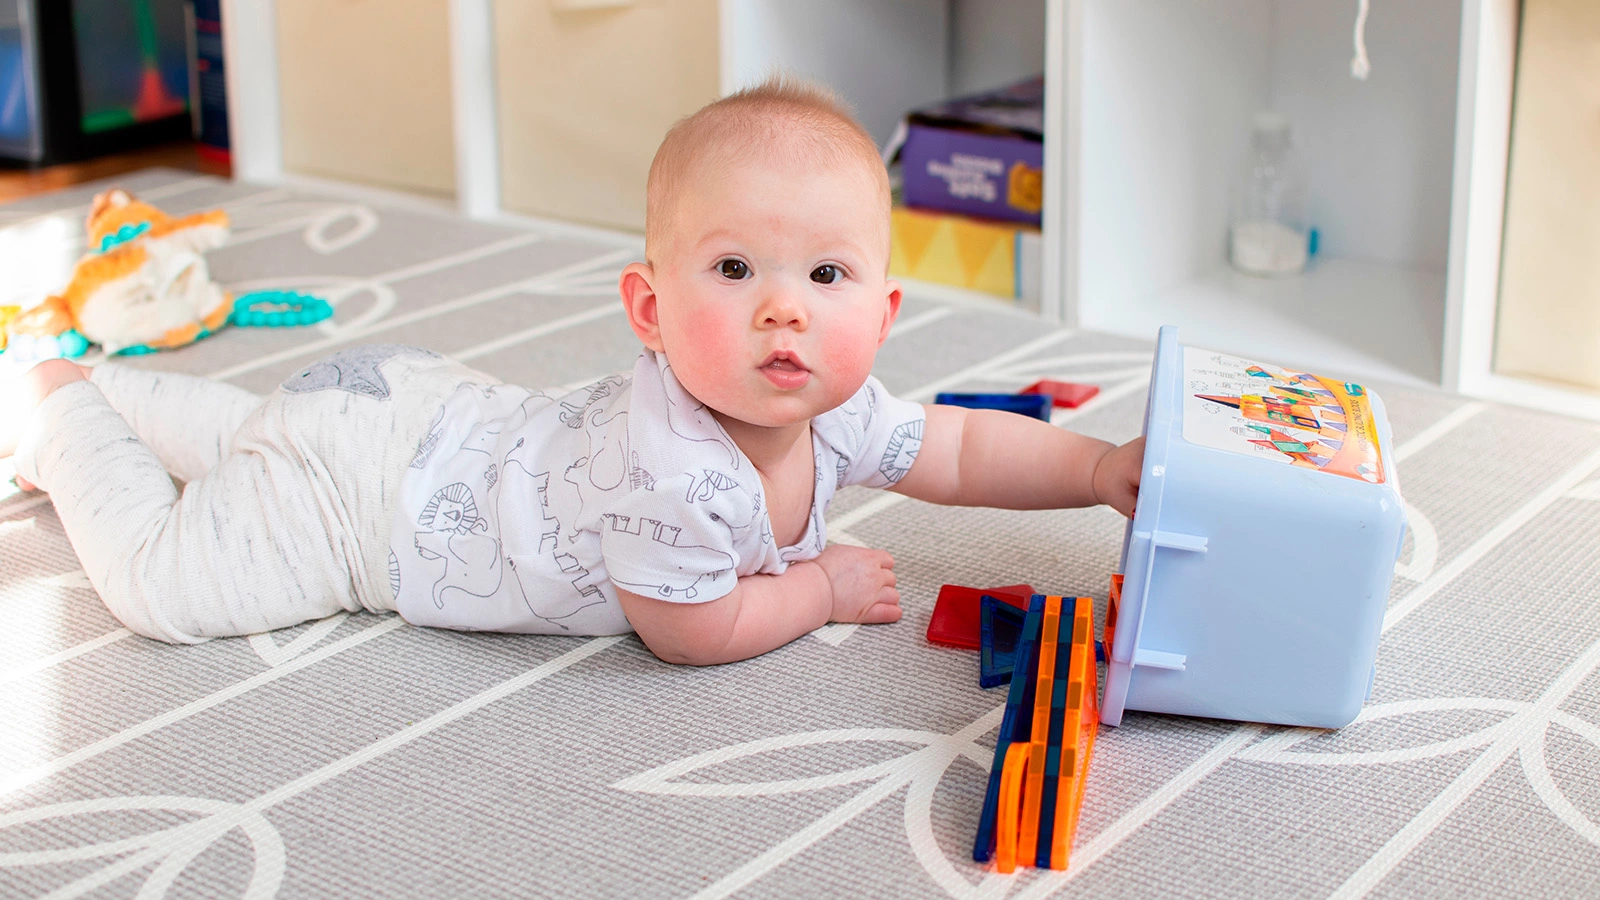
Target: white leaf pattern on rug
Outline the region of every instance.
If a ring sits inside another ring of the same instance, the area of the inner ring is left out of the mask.
[[[1579,485],[1565,495],[1568,498],[1586,500],[1600,500],[1600,480],[1595,480]]]
[[[999,383],[1015,383],[1020,386],[1045,378],[1083,383],[1101,384],[1131,378],[1148,376],[1151,368],[1149,352],[1096,352],[1046,357],[1028,360],[990,370],[984,373],[980,380]]]
[[[31,823],[94,816],[98,821],[113,813],[156,812],[155,821],[171,820],[171,813],[199,813],[200,818],[191,818],[128,837],[75,846],[10,851],[0,850],[0,867],[49,866],[59,870],[62,863],[84,860],[109,859],[103,866],[57,888],[49,896],[64,898],[86,895],[155,863],[137,897],[162,898],[188,865],[235,829],[242,831],[252,849],[254,868],[241,896],[254,899],[276,897],[286,869],[286,854],[282,837],[260,811],[241,804],[206,799],[172,796],[103,798],[59,803],[0,814],[0,842],[9,829],[37,840],[37,829],[26,828]],[[104,835],[114,828],[97,822],[96,827],[53,828],[53,834]],[[115,830],[124,833],[140,826],[143,816],[116,816]],[[210,884],[206,893],[217,896],[235,893]]]
[[[805,792],[870,781],[868,788],[693,896],[698,900],[728,896],[753,883],[903,788],[908,788],[905,815],[907,838],[911,849],[927,873],[954,898],[990,897],[1010,883],[1009,877],[990,872],[977,885],[969,881],[941,849],[932,823],[932,798],[947,769],[960,757],[987,771],[995,752],[974,742],[999,724],[1004,708],[998,705],[954,734],[898,728],[862,728],[805,732],[770,737],[710,750],[645,771],[615,783],[614,789],[670,796],[738,798]],[[718,783],[676,781],[679,777],[734,760],[820,744],[857,744],[883,742],[920,745],[915,749],[886,761],[837,772],[770,782]]]
[[[1411,502],[1402,500],[1407,515],[1407,530],[1410,537],[1411,551],[1408,558],[1396,561],[1395,572],[1398,576],[1417,582],[1423,581],[1433,573],[1437,563],[1439,544],[1437,533],[1430,519]]]
[[[249,644],[259,657],[270,666],[275,667],[292,660],[318,644],[330,634],[348,617],[348,613],[339,613],[312,624],[287,644],[279,646],[271,633],[254,634],[248,638]]]
[[[838,646],[861,626],[853,623],[830,623],[810,632],[811,636],[833,646]]]
[[[229,210],[236,225],[228,246],[238,246],[304,228],[301,238],[307,247],[323,255],[331,255],[362,241],[371,236],[377,229],[380,217],[365,204],[316,202],[286,199],[283,191],[270,191],[248,204],[240,204]]]
[[[1600,642],[1594,643],[1533,701],[1514,702],[1515,710],[1507,720],[1483,731],[1491,732],[1489,744],[1475,760],[1335,891],[1331,898],[1365,897],[1416,848],[1420,845],[1514,754],[1519,755],[1524,773],[1539,799],[1565,824],[1590,843],[1600,847],[1600,826],[1575,807],[1550,777],[1546,761],[1546,737],[1552,724],[1558,724],[1600,749],[1600,728],[1559,708],[1600,666]],[[1369,721],[1398,708],[1409,712],[1409,704],[1384,704],[1366,711],[1357,721]],[[1459,700],[1420,700],[1412,703],[1448,708]]]
[[[48,586],[71,589],[88,590],[94,590],[93,586],[85,572],[79,569],[40,579],[40,583]]]

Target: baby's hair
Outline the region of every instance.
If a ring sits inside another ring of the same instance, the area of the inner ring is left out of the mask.
[[[830,165],[859,165],[878,187],[887,235],[890,190],[887,173],[875,143],[844,101],[824,86],[789,76],[773,75],[761,83],[721,98],[677,122],[666,135],[653,160],[647,182],[646,259],[654,265],[671,224],[673,199],[692,170],[703,165],[719,168],[762,153],[803,162]]]

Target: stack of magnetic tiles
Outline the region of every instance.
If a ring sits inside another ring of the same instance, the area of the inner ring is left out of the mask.
[[[987,670],[1004,669],[1004,657],[1014,651],[1009,690],[973,851],[976,862],[994,861],[999,872],[1013,873],[1018,863],[1059,870],[1067,868],[1098,724],[1098,671],[1093,647],[1091,599],[1032,595],[1026,613],[985,595],[982,606],[983,667]],[[1020,632],[1013,617],[1020,617]]]

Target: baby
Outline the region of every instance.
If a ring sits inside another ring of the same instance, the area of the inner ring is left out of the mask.
[[[558,397],[511,386],[425,350],[390,345],[353,348],[312,365],[264,399],[227,384],[112,365],[85,370],[62,360],[41,364],[25,375],[27,415],[15,458],[19,481],[49,491],[88,577],[110,610],[134,632],[175,643],[264,631],[347,610],[395,611],[415,625],[531,633],[606,634],[634,631],[661,660],[702,666],[759,656],[829,622],[890,623],[902,616],[891,557],[883,551],[827,543],[823,512],[839,487],[863,483],[934,503],[1026,509],[1108,505],[1129,516],[1137,493],[1143,441],[1117,447],[1014,414],[915,404],[894,397],[868,373],[901,307],[901,286],[888,279],[890,188],[872,139],[828,93],[777,79],[713,103],[672,128],[657,153],[648,176],[645,261],[624,269],[619,288],[630,324],[645,348],[632,371]],[[180,497],[168,473],[187,483]]]

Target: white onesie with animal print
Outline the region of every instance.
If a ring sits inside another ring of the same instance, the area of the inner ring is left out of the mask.
[[[812,420],[816,483],[806,531],[795,545],[779,548],[773,538],[759,474],[708,411],[679,384],[665,358],[646,350],[630,375],[611,376],[559,399],[506,384],[464,384],[445,400],[400,485],[391,539],[390,574],[398,612],[412,624],[461,629],[533,633],[612,634],[630,631],[613,587],[670,601],[703,602],[721,598],[746,574],[781,574],[791,562],[815,558],[826,544],[823,513],[838,488],[852,483],[885,488],[904,476],[920,445],[924,416],[920,405],[892,397],[874,377],[843,405]]]

